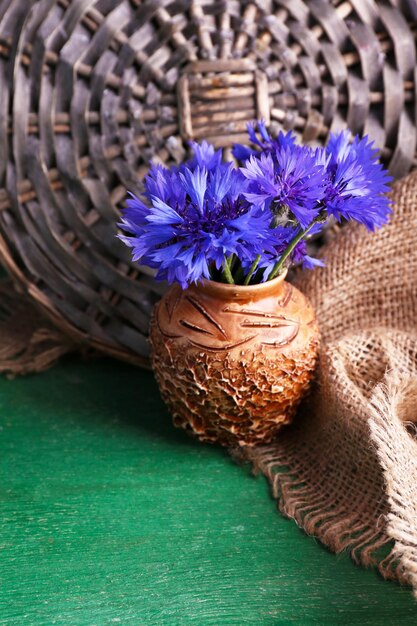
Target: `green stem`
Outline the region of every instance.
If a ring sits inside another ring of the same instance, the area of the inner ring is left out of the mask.
[[[286,261],[293,251],[298,243],[306,236],[313,226],[313,225],[319,221],[319,218],[317,218],[311,222],[311,223],[305,230],[301,230],[294,238],[290,243],[280,258],[274,266],[269,276],[268,280],[271,280],[277,276],[282,270]]]
[[[234,282],[230,267],[230,263],[231,257],[227,258],[226,256],[225,259],[222,277],[224,278],[226,282],[230,284],[234,284]]]
[[[261,256],[259,253],[253,262],[245,279],[243,284],[245,285],[249,285],[251,279],[259,263]]]
[[[232,272],[232,276],[233,274],[237,260],[237,258],[235,254],[233,252],[228,258],[228,263],[230,270]]]
[[[242,284],[244,277],[245,276],[244,271],[240,263],[233,275],[234,277],[235,284]]]

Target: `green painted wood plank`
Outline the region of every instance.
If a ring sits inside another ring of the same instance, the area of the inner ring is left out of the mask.
[[[253,477],[248,468],[237,467],[222,449],[197,444],[172,427],[151,374],[110,360],[86,363],[74,358],[47,373],[13,381],[0,380],[1,517],[0,526],[0,624],[13,626],[122,624],[170,626],[207,625],[342,625],[417,624],[417,607],[408,590],[382,580],[375,572],[358,569],[345,555],[335,557],[299,530],[294,523],[279,516],[263,476]]]

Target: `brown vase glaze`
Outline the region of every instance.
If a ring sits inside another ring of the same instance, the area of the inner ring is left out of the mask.
[[[184,290],[178,285],[172,286],[156,307],[151,322],[150,335],[152,364],[164,400],[173,415],[174,423],[202,441],[230,445],[250,446],[270,441],[282,426],[291,422],[298,404],[310,384],[316,364],[319,342],[319,332],[312,306],[305,296],[293,286],[285,281],[285,273],[271,281],[251,286],[239,286],[207,281]]]

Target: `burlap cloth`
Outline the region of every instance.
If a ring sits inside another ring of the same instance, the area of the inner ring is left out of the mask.
[[[347,227],[323,251],[327,267],[302,276],[298,284],[315,306],[322,333],[322,347],[317,384],[294,426],[289,428],[274,444],[252,451],[249,458],[268,476],[282,513],[296,520],[298,525],[336,552],[348,550],[355,561],[366,566],[375,564],[384,577],[411,584],[417,596],[417,442],[414,436],[417,417],[417,175],[416,171],[394,186],[392,195],[395,205],[393,218],[386,227],[374,234],[367,233],[362,227]]]
[[[395,206],[392,222],[375,234],[369,234],[362,227],[344,228],[336,239],[323,250],[327,266],[302,275],[298,285],[311,299],[316,309],[322,333],[322,352],[317,384],[294,426],[283,432],[275,444],[250,451],[250,459],[269,479],[282,512],[293,519],[308,533],[314,535],[333,551],[348,550],[355,561],[364,565],[376,564],[383,576],[411,584],[417,596],[417,444],[414,438],[414,423],[417,417],[417,171],[394,185],[392,196]],[[23,302],[5,283],[0,289],[0,371],[12,375],[45,369],[64,354],[78,348],[41,318],[29,301]]]

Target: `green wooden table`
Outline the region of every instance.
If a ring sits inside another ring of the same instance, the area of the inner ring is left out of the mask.
[[[222,449],[197,444],[172,427],[151,374],[110,360],[86,363],[74,358],[46,373],[13,381],[0,380],[1,451],[0,624],[14,626],[131,624],[136,625],[324,625],[416,625],[417,606],[408,590],[382,580],[375,572],[358,569],[346,555],[334,556],[277,513],[264,477],[253,477],[248,468],[236,466]]]

